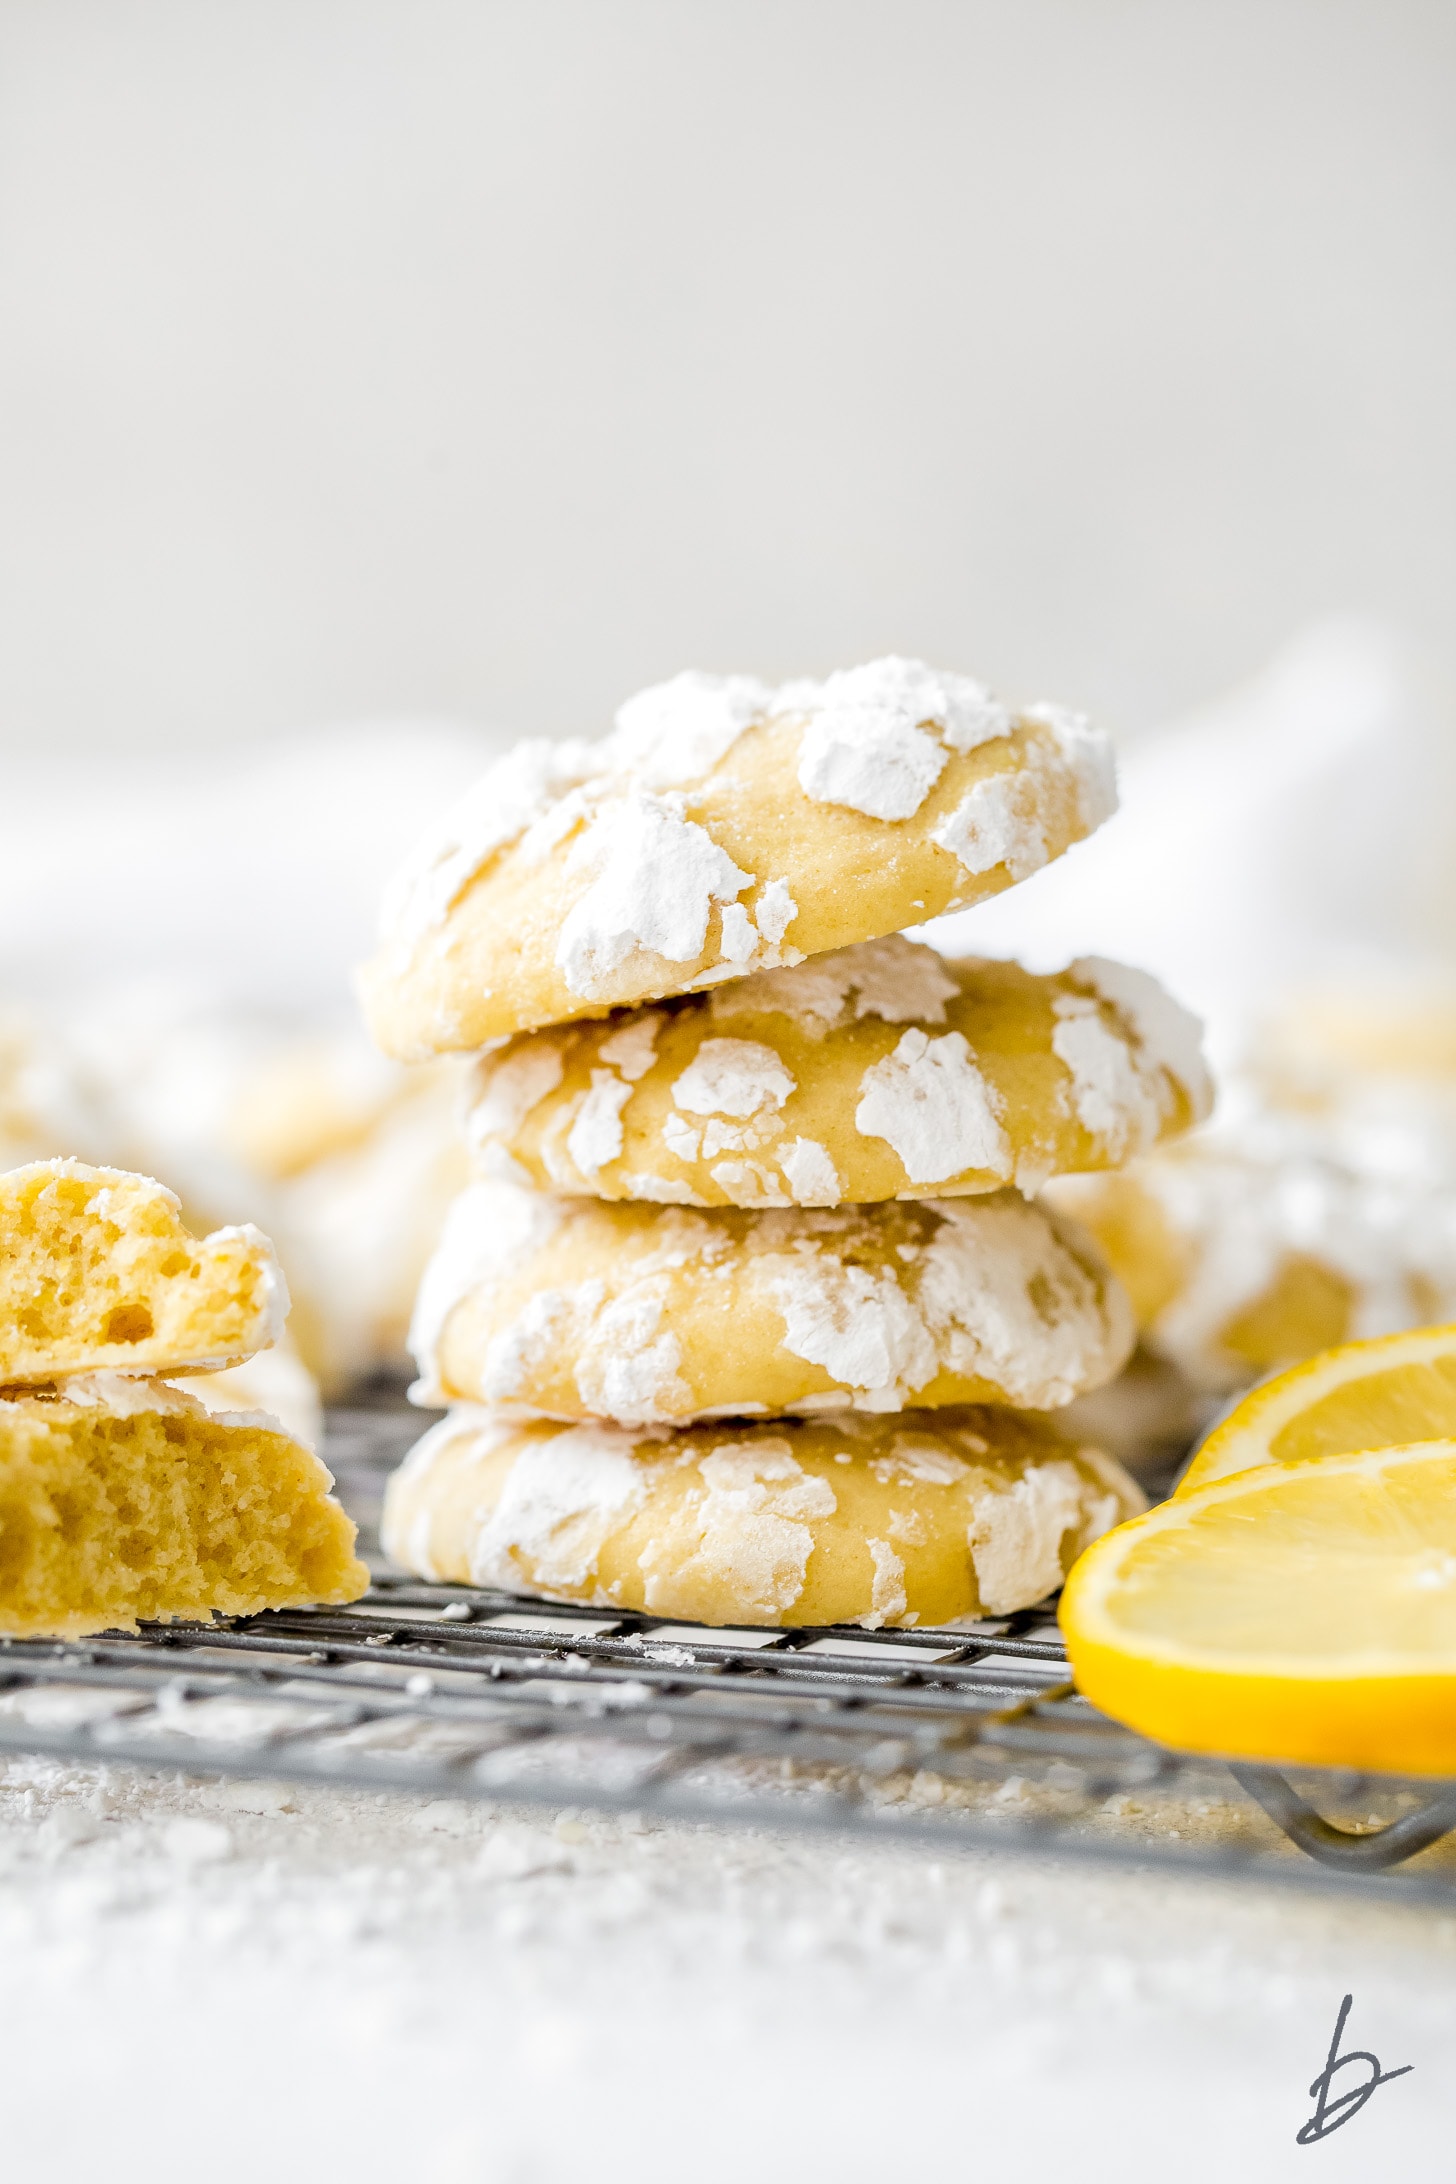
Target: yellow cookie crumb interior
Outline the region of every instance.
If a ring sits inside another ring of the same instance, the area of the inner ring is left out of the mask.
[[[192,1619],[309,1602],[339,1603],[358,1597],[368,1584],[367,1571],[354,1555],[354,1526],[328,1493],[329,1475],[311,1453],[281,1433],[211,1419],[200,1411],[141,1410],[125,1417],[34,1396],[0,1403],[0,1630],[9,1635],[75,1637],[156,1619]]]
[[[272,1289],[279,1279],[268,1245],[254,1232],[234,1228],[198,1242],[184,1229],[174,1196],[148,1178],[56,1161],[19,1169],[0,1177],[0,1383],[49,1380],[68,1373],[110,1369],[153,1372],[231,1363],[272,1342]]]

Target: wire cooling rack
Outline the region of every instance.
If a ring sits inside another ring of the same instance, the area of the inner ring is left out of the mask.
[[[947,1630],[715,1630],[604,1610],[558,1608],[491,1591],[400,1578],[377,1558],[377,1515],[385,1477],[424,1422],[386,1390],[376,1401],[331,1412],[326,1452],[376,1573],[370,1594],[350,1608],[282,1611],[209,1626],[173,1625],[75,1643],[0,1641],[0,1750],[175,1769],[790,1828],[813,1828],[938,1844],[981,1844],[1212,1871],[1317,1879],[1456,1902],[1456,1854],[1440,1841],[1456,1824],[1456,1784],[1409,1783],[1348,1773],[1299,1773],[1186,1759],[1103,1718],[1074,1693],[1050,1606]]]

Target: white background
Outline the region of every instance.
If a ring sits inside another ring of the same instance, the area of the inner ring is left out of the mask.
[[[1456,349],[1456,10],[1431,0],[255,0],[3,0],[0,43],[0,746],[42,749],[269,735],[362,715],[448,713],[494,728],[594,731],[625,692],[689,663],[779,675],[899,648],[987,676],[1013,696],[1060,696],[1132,734],[1248,672],[1306,615],[1348,608],[1387,614],[1439,649],[1456,586],[1450,360]]]
[[[170,966],[236,995],[338,1005],[387,863],[505,729],[596,731],[622,694],[685,665],[813,673],[894,647],[1089,708],[1127,739],[1247,675],[1309,617],[1346,610],[1392,619],[1439,656],[1456,590],[1451,361],[1456,349],[1456,9],[1425,0],[0,0],[0,994]],[[548,2184],[579,2178],[994,2176],[1223,2179],[1438,2174],[1450,2167],[1453,1921],[1424,1911],[1025,1866],[534,1821],[306,1792],[293,1799],[15,1759],[0,1767],[0,2088],[22,2171],[72,2179],[276,2173]],[[1226,968],[1304,969],[1303,928],[1355,903],[1403,947],[1454,933],[1446,812],[1395,671],[1335,632],[1129,784],[1127,831],[1068,860],[1067,937],[1051,872],[1025,890],[1030,935],[1150,953],[1202,1007],[1220,1005]],[[1414,2070],[1318,2154],[1294,2146],[1341,1994],[1354,1989],[1353,2041]],[[361,718],[443,715],[482,726],[316,737],[254,765],[249,743]],[[1286,805],[1329,869],[1288,884]]]

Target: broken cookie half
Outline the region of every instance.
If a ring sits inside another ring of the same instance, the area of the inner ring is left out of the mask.
[[[0,1173],[0,1634],[73,1638],[148,1621],[247,1615],[266,1608],[353,1600],[368,1587],[368,1572],[354,1554],[355,1528],[331,1494],[332,1478],[306,1444],[265,1412],[222,1409],[159,1378],[232,1368],[279,1341],[289,1300],[270,1242],[251,1226],[225,1228],[199,1241],[184,1227],[177,1197],[150,1178],[58,1159]]]
[[[203,1372],[235,1364],[278,1341],[289,1306],[286,1286],[270,1241],[252,1224],[227,1227],[199,1240],[185,1229],[177,1196],[149,1177],[55,1159],[0,1173],[0,1385],[51,1383],[71,1374],[108,1370],[136,1374]]]
[[[73,1638],[109,1630],[135,1630],[140,1621],[209,1619],[307,1603],[341,1604],[366,1590],[369,1574],[354,1552],[355,1528],[331,1493],[332,1477],[314,1454],[261,1413],[211,1413],[195,1397],[152,1380],[101,1373],[69,1379],[62,1390],[7,1390],[0,1394],[0,1633]]]

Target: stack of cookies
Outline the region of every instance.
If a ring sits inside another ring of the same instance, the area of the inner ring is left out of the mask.
[[[1142,1504],[1138,1488],[1108,1456],[1055,1429],[1054,1412],[1118,1372],[1134,1340],[1130,1306],[1088,1237],[1035,1196],[1053,1174],[1113,1166],[1199,1119],[1208,1099],[1195,1024],[1141,973],[1096,960],[1040,977],[1003,962],[948,962],[900,930],[1019,882],[1097,827],[1115,805],[1106,741],[1077,718],[1046,706],[1013,715],[971,680],[893,659],[774,692],[748,679],[685,675],[628,703],[604,744],[524,743],[483,780],[390,891],[383,948],[362,979],[375,1036],[401,1058],[479,1049],[466,1127],[477,1179],[457,1203],[420,1292],[412,1338],[422,1403],[453,1405],[392,1480],[384,1519],[387,1550],[418,1574],[714,1624],[940,1625],[1036,1603],[1091,1539]]]
[[[224,1228],[200,1240],[186,1232],[174,1194],[144,1176],[53,1159],[0,1174],[0,1633],[73,1637],[159,1619],[249,1614],[268,1607],[353,1600],[368,1586],[368,1572],[354,1555],[354,1526],[328,1492],[333,1481],[313,1451],[266,1414],[212,1406],[211,1387],[279,1338],[288,1297],[270,1242],[250,1226]],[[204,1399],[176,1385],[177,1376],[195,1376]]]

